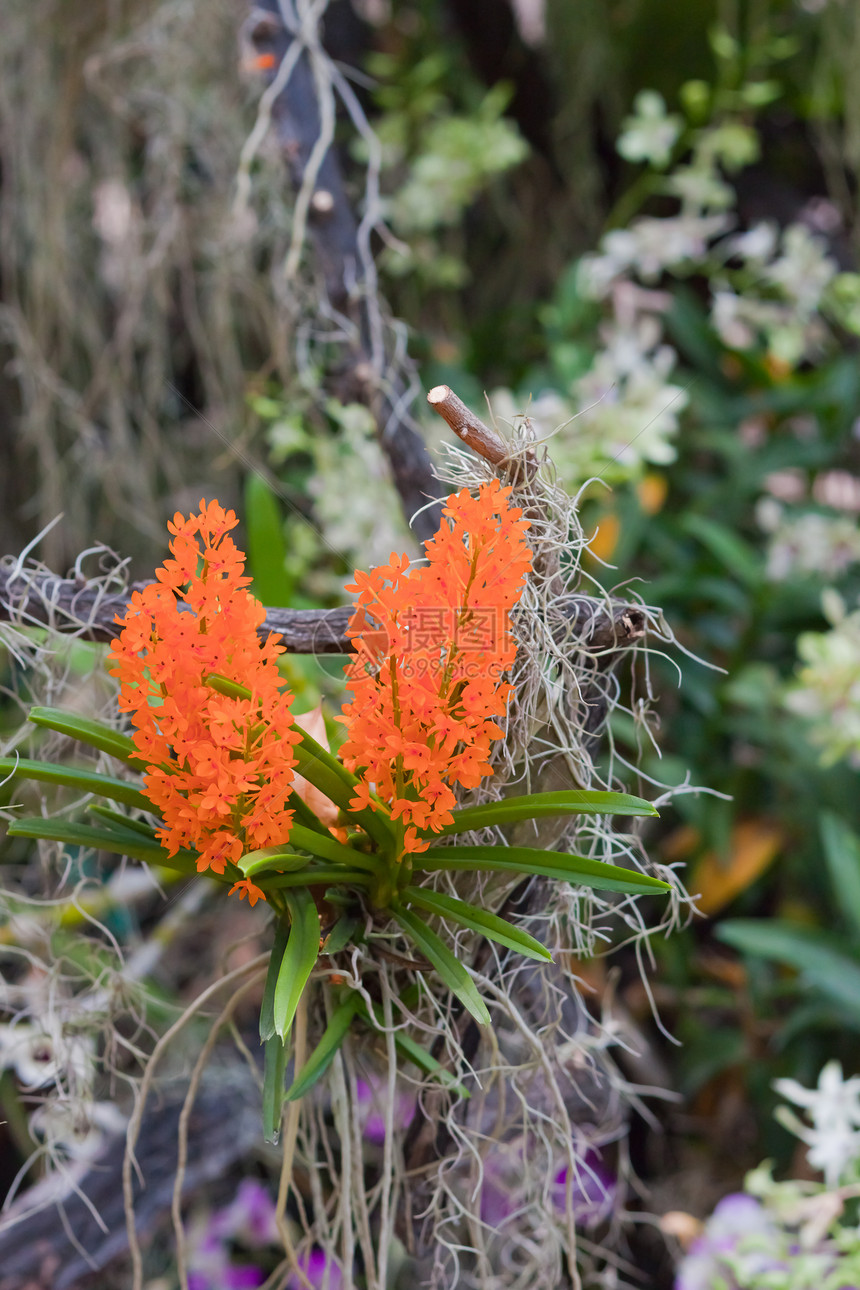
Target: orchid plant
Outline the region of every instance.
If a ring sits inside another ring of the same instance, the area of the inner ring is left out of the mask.
[[[264,1114],[268,1137],[277,1134],[284,1094],[287,1045],[299,1002],[318,960],[393,924],[478,1023],[489,1024],[490,1013],[467,968],[445,942],[444,923],[465,927],[533,960],[552,958],[541,942],[491,910],[434,889],[433,876],[447,870],[492,871],[505,875],[538,875],[601,890],[651,894],[670,890],[661,880],[589,858],[515,845],[460,845],[456,836],[542,817],[588,814],[651,816],[657,813],[647,801],[623,793],[579,790],[528,795],[475,805],[459,805],[457,790],[475,790],[493,772],[488,754],[501,738],[516,648],[510,620],[531,568],[527,520],[497,480],[448,496],[442,525],[418,568],[394,554],[387,565],[355,574],[356,607],[348,630],[355,652],[347,673],[353,697],[341,713],[347,736],[337,757],[299,725],[277,664],[283,647],[275,635],[260,639],[265,610],[249,591],[243,556],[230,535],[238,518],[214,501],[170,522],[170,553],[152,583],[133,593],[108,659],[119,684],[119,708],[131,718],[130,736],[80,715],[42,707],[32,709],[29,720],[116,758],[119,775],[26,759],[0,760],[0,774],[63,785],[110,802],[88,806],[89,823],[42,817],[15,821],[9,834],[99,849],[191,875],[204,873],[251,903],[265,900],[275,916],[275,934],[259,1023],[265,1054]],[[361,992],[343,987],[324,1032],[285,1096],[296,1100],[324,1074],[352,1025],[373,1022]],[[439,1064],[404,1033],[397,1036],[402,1052],[430,1074]]]

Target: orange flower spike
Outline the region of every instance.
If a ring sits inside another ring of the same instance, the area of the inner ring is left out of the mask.
[[[354,577],[358,603],[349,630],[357,655],[348,672],[354,700],[343,709],[348,736],[340,752],[345,764],[363,779],[355,800],[368,803],[371,783],[405,826],[404,849],[426,849],[413,827],[439,829],[449,822],[456,801],[449,782],[473,788],[491,770],[488,759],[491,740],[502,736],[501,728],[490,718],[503,715],[510,687],[500,682],[501,673],[512,664],[515,654],[508,613],[519,597],[531,562],[521,511],[506,504],[510,492],[495,481],[480,488],[475,498],[466,489],[448,498],[440,531],[426,547],[428,565],[407,572],[407,559],[393,556],[389,564]]]
[[[293,780],[293,745],[298,739],[288,707],[292,699],[281,690],[276,658],[281,651],[274,636],[261,644],[256,631],[266,612],[245,589],[244,557],[228,535],[238,519],[215,502],[201,502],[200,513],[186,518],[178,513],[169,525],[171,556],[157,573],[158,582],[133,596],[110,654],[121,688],[120,707],[132,714],[135,746],[147,762],[144,789],[164,821],[157,835],[172,855],[183,846],[199,850],[198,869],[223,873],[225,865],[253,847],[286,840],[293,818],[285,806]],[[249,688],[251,700],[224,698],[204,683],[209,672],[221,672]]]

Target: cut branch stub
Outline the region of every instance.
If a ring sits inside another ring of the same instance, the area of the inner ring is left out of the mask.
[[[522,457],[513,458],[509,448],[495,429],[489,427],[467,407],[465,403],[446,385],[438,385],[428,392],[427,402],[434,411],[443,418],[460,440],[481,457],[501,471],[512,466],[512,482],[516,483],[522,472],[529,476],[535,468],[536,463],[533,451],[529,448]]]

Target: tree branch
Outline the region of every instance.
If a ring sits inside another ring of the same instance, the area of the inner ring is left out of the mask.
[[[140,581],[131,585],[127,594],[107,593],[103,588],[81,580],[60,578],[49,572],[30,569],[19,570],[17,566],[11,570],[0,567],[0,622],[10,622],[22,627],[45,627],[62,634],[73,634],[87,641],[108,642],[117,635],[116,620],[126,612],[131,593],[149,584]],[[283,608],[267,609],[266,619],[257,632],[263,640],[272,632],[280,634],[287,654],[351,654],[353,646],[345,634],[353,609],[348,605],[330,609],[298,610]],[[584,597],[571,597],[567,607],[570,647],[613,651],[645,635],[646,618],[639,606],[613,602],[609,609],[604,602]]]
[[[330,145],[320,157],[318,143],[323,136],[323,120],[333,114],[335,85],[353,115],[363,120],[360,107],[318,43],[305,43],[297,57],[293,51],[297,41],[307,41],[306,33],[289,31],[283,22],[279,0],[256,0],[249,37],[258,55],[274,59],[268,82],[272,83],[286,57],[297,58],[289,79],[272,104],[272,119],[281,150],[297,190],[296,221],[304,217],[322,277],[329,307],[351,324],[355,335],[347,362],[337,373],[344,397],[365,403],[375,415],[380,443],[388,458],[406,518],[420,542],[432,537],[438,529],[441,507],[427,503],[441,496],[441,487],[433,472],[428,451],[408,412],[414,397],[414,369],[407,355],[392,352],[396,347],[384,340],[385,329],[369,240],[377,219],[370,211],[359,226],[352,211],[335,148]],[[297,258],[291,250],[290,264]]]

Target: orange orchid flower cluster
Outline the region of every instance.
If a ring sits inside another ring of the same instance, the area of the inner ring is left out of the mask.
[[[199,514],[185,518],[178,512],[170,525],[172,555],[156,573],[157,582],[134,593],[109,656],[121,685],[120,708],[132,714],[135,746],[146,763],[145,792],[164,819],[157,836],[172,856],[183,846],[198,850],[197,869],[223,875],[225,865],[251,850],[285,842],[293,820],[287,802],[293,785],[294,745],[299,739],[290,710],[292,695],[282,689],[276,659],[282,650],[274,633],[263,643],[256,634],[266,610],[245,588],[252,579],[244,576],[244,556],[227,533],[239,522],[233,512],[201,501]],[[251,690],[251,699],[224,697],[205,682],[213,671]],[[247,881],[234,885],[253,900],[263,894]]]
[[[352,808],[374,808],[379,798],[404,825],[403,851],[419,852],[428,848],[417,830],[440,830],[451,821],[456,800],[452,785],[474,788],[493,770],[489,762],[491,743],[504,735],[495,719],[504,715],[511,686],[500,679],[516,658],[509,613],[520,597],[532,559],[524,534],[530,523],[507,501],[511,490],[494,481],[481,486],[475,497],[466,489],[448,498],[440,531],[426,546],[427,564],[410,570],[408,558],[392,554],[390,562],[367,573],[356,572],[354,584],[346,588],[359,594],[349,633],[358,655],[347,671],[354,699],[342,711],[348,734],[340,752],[344,765],[360,777]]]

